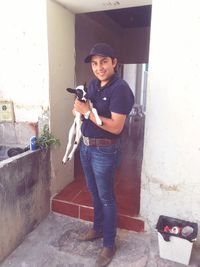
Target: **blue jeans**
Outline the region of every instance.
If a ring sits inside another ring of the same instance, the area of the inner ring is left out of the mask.
[[[103,233],[103,246],[108,247],[113,247],[115,241],[116,233],[116,203],[114,189],[114,179],[115,171],[119,162],[121,153],[120,144],[115,144],[107,146],[87,146],[81,142],[80,147],[80,155],[81,161],[86,179],[87,186],[92,195],[92,198],[94,210],[94,223],[93,227],[95,231]]]

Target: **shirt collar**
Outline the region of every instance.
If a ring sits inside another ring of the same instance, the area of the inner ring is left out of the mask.
[[[107,88],[109,86],[117,79],[118,79],[119,75],[116,73],[114,73],[111,77],[108,83],[102,87],[100,85],[100,80],[96,79],[96,84],[98,88],[99,89],[103,90]]]

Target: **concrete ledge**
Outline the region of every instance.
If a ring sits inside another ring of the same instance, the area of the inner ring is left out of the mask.
[[[0,229],[0,262],[14,250],[24,239],[27,233],[31,232],[48,214],[50,210],[50,167],[49,152],[38,150],[33,152],[29,151],[9,159],[1,162],[0,169]]]

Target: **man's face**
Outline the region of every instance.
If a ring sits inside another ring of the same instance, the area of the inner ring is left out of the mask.
[[[101,81],[101,86],[103,86],[110,80],[111,76],[115,73],[114,68],[115,68],[117,63],[117,58],[113,59],[109,57],[100,56],[96,55],[97,56],[93,56],[91,60],[91,64],[94,75]]]

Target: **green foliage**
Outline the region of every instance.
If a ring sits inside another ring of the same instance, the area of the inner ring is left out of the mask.
[[[49,130],[49,127],[46,123],[43,128],[43,130],[40,136],[38,137],[37,142],[37,146],[42,149],[47,149],[52,145],[60,145],[60,140],[55,137],[54,136]]]

